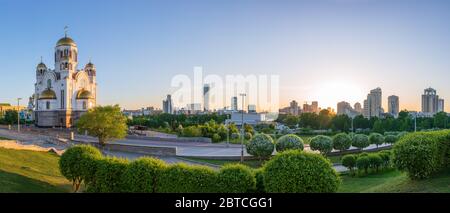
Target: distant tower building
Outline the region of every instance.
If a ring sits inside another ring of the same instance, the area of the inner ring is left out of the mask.
[[[444,112],[445,111],[444,104],[444,99],[439,99],[438,102],[438,112]]]
[[[311,105],[312,109],[313,112],[318,113],[319,111],[318,102],[317,101],[313,101]]]
[[[171,95],[167,95],[167,96],[166,100],[163,100],[163,112],[165,113],[172,114],[173,112],[173,107],[171,97]]]
[[[294,100],[290,102],[289,113],[290,114],[294,115],[298,115],[299,113],[299,109],[298,102],[297,102]]]
[[[388,97],[388,113],[395,117],[397,117],[399,113],[399,97],[394,95]]]
[[[205,84],[203,88],[203,99],[204,111],[209,111],[210,109],[209,103],[209,99],[210,85],[209,84]]]
[[[424,90],[424,94],[422,96],[422,112],[425,113],[432,115],[433,114],[437,112],[438,112],[438,107],[439,97],[437,94],[435,89],[431,88],[428,88]]]
[[[369,94],[368,93],[367,98],[364,102],[364,115],[366,118],[375,117],[380,117],[383,112],[382,105],[382,92],[381,88],[378,87],[378,88],[371,90]]]
[[[235,96],[231,98],[231,110],[234,111],[238,111],[238,98]]]
[[[354,110],[360,114],[364,113],[363,112],[363,110],[361,104],[358,102],[354,104]]]

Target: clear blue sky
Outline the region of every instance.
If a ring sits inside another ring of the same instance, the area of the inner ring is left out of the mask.
[[[378,0],[316,0],[306,1],[222,0],[212,1],[184,0],[174,1],[128,0],[63,1],[57,0],[0,0],[0,65],[1,69],[0,102],[14,102],[16,97],[27,98],[34,92],[35,68],[42,55],[46,64],[53,68],[53,52],[56,41],[64,35],[63,27],[69,25],[69,34],[78,44],[80,61],[82,66],[91,58],[97,67],[99,104],[119,104],[124,107],[131,108],[153,105],[161,108],[161,100],[170,90],[170,79],[177,74],[192,74],[192,66],[203,66],[206,73],[215,74],[279,74],[281,82],[281,100],[283,106],[293,99],[299,102],[318,100],[322,107],[335,107],[337,101],[361,102],[370,89],[380,86],[383,90],[383,100],[385,105],[388,95],[395,94],[400,96],[401,108],[420,109],[420,96],[424,88],[431,86],[446,100],[448,112],[450,104],[450,1]]]

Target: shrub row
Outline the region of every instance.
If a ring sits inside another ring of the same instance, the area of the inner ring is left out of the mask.
[[[298,136],[294,134],[289,134],[282,136],[275,142],[273,137],[271,135],[262,133],[263,134],[258,134],[253,137],[246,145],[246,149],[248,154],[258,157],[261,161],[261,159],[266,158],[272,155],[275,148],[277,152],[281,152],[289,150],[304,150],[304,143],[302,139]]]
[[[392,155],[390,150],[384,150],[376,153],[371,153],[351,154],[343,156],[341,160],[342,165],[348,168],[351,174],[354,174],[354,169],[357,168],[359,172],[364,171],[365,174],[369,173],[369,170],[372,169],[372,171],[379,172],[381,168],[390,168],[392,164],[391,163]]]
[[[402,137],[399,142],[394,145],[393,149],[394,159],[394,163],[397,168],[402,171],[406,171],[411,179],[422,179],[427,178],[438,172],[444,168],[449,167],[450,157],[450,131],[444,130],[445,131],[423,132],[412,133]]]
[[[102,157],[98,150],[89,146],[76,146],[69,148],[60,158],[60,170],[65,177],[79,184],[84,181],[87,192],[145,192],[152,193],[156,192],[163,193],[209,193],[213,192],[224,193],[267,192],[336,192],[341,181],[337,173],[333,168],[329,160],[318,154],[308,153],[298,150],[293,150],[282,152],[266,163],[264,167],[257,169],[252,169],[240,164],[231,164],[223,166],[218,171],[206,166],[189,165],[182,163],[169,165],[158,159],[143,157],[131,162],[123,159],[108,157]]]

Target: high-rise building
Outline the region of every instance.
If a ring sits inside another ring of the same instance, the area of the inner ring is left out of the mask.
[[[364,113],[363,112],[363,110],[361,104],[358,102],[357,101],[354,105],[354,110],[360,114]]]
[[[439,99],[438,102],[438,112],[444,112],[445,111],[444,104],[444,99]]]
[[[163,112],[165,113],[172,114],[173,112],[173,107],[171,97],[171,95],[167,95],[167,96],[166,100],[163,100]]]
[[[238,98],[235,96],[231,98],[231,110],[234,111],[238,111]]]
[[[378,88],[371,90],[369,94],[368,93],[367,98],[364,102],[364,115],[366,118],[375,117],[380,117],[383,112],[382,105],[382,92],[381,88],[378,87]]]
[[[306,101],[303,105],[303,112],[310,113],[319,113],[318,101],[314,101],[310,104],[309,105]]]
[[[362,114],[361,113],[352,108],[350,104],[348,102],[342,101],[337,104],[337,115],[344,115],[344,114],[350,117],[354,117],[360,114]]]
[[[439,97],[437,94],[435,89],[431,88],[428,88],[424,90],[424,94],[422,96],[422,112],[428,114],[432,115],[437,112],[438,112],[438,107]]]
[[[320,113],[319,112],[318,102],[317,101],[313,101],[311,105],[312,107],[312,111],[316,113]]]
[[[399,113],[399,97],[394,95],[388,97],[388,113],[395,117],[397,117]]]
[[[298,115],[299,113],[299,109],[298,102],[297,102],[294,100],[290,102],[289,113],[293,115]]]
[[[210,109],[209,103],[209,99],[210,85],[209,84],[205,84],[203,88],[203,101],[204,111],[209,111]]]

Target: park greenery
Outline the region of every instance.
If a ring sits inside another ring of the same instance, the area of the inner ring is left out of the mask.
[[[340,132],[347,132],[351,131],[352,119],[346,115],[336,115],[332,114],[327,110],[323,110],[318,113],[303,113],[297,116],[291,115],[280,115],[276,121],[286,125],[289,127],[294,128],[298,127],[307,130],[329,130],[329,129]],[[365,132],[363,133],[374,132],[381,133],[395,131],[401,132],[402,131],[414,131],[414,117],[405,110],[400,112],[397,118],[387,115],[383,118],[373,117],[369,119],[361,115],[354,117],[353,122],[353,128],[358,131]],[[450,127],[450,117],[444,112],[440,112],[431,117],[417,117],[416,121],[417,123],[417,130],[440,129],[445,129]]]
[[[69,180],[73,182],[75,192],[83,182],[85,192],[147,192],[151,193],[162,192],[180,193],[205,192],[230,193],[261,192],[337,192],[341,182],[339,175],[333,168],[329,160],[318,154],[308,153],[298,150],[291,150],[280,153],[270,160],[262,167],[258,169],[253,169],[241,164],[230,164],[222,166],[219,170],[214,170],[210,167],[194,165],[188,165],[183,163],[169,164],[153,158],[143,157],[131,162],[125,159],[110,157],[98,157],[99,151],[92,151],[96,148],[85,145],[78,145],[68,149],[61,157],[60,162],[61,173]]]
[[[87,134],[98,138],[99,143],[103,148],[109,140],[118,139],[124,138],[127,134],[126,117],[122,114],[119,105],[113,106],[98,106],[90,109],[80,117],[76,124],[77,129],[81,133],[87,132]]]

